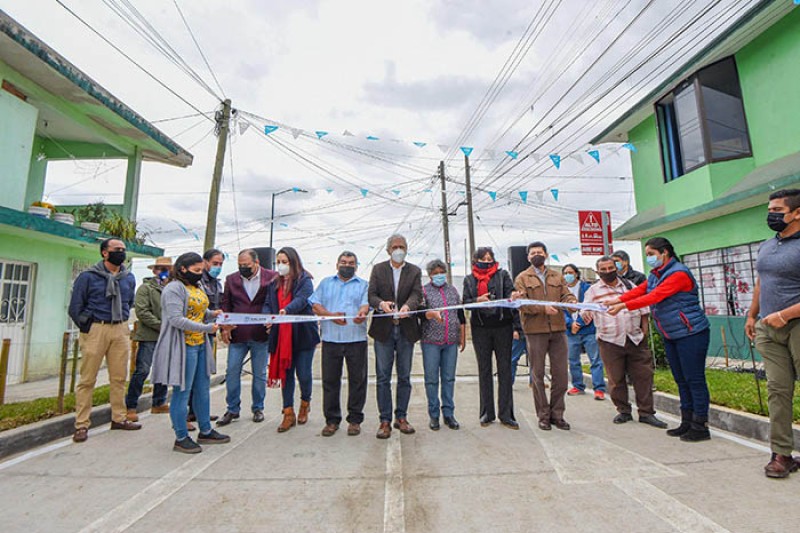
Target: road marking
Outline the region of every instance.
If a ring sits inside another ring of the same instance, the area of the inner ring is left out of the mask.
[[[281,417],[281,414],[267,421],[264,425],[256,424],[230,444],[206,446],[201,454],[194,457],[148,486],[131,498],[125,501],[82,529],[80,533],[99,532],[122,532],[128,529],[161,504],[218,461],[232,452],[262,428]]]
[[[384,533],[405,533],[404,499],[402,453],[401,442],[399,435],[394,438],[390,438],[387,444],[385,480],[384,523]]]

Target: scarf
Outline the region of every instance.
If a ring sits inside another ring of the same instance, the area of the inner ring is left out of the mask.
[[[111,300],[111,311],[112,321],[120,321],[124,320],[122,309],[122,299],[119,285],[119,281],[127,277],[128,272],[124,265],[120,265],[119,271],[115,274],[107,270],[102,260],[96,264],[90,267],[88,270],[106,278],[106,290],[105,297]]]
[[[277,332],[278,338],[276,351],[272,356],[269,366],[268,387],[273,388],[281,387],[285,380],[287,371],[292,365],[292,332],[293,325],[289,323],[277,325],[278,330]],[[283,292],[281,283],[277,283],[276,290],[279,310],[283,310],[292,300],[292,291]]]
[[[477,295],[481,296],[488,293],[488,282],[498,270],[499,266],[496,261],[489,269],[480,269],[475,265],[472,266],[472,273],[477,282]]]

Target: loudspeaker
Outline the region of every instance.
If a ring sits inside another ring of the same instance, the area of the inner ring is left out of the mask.
[[[276,252],[274,248],[268,247],[255,247],[253,249],[259,257],[259,261],[262,267],[269,269],[274,269],[275,263],[275,258]]]
[[[513,280],[523,271],[527,269],[530,265],[528,260],[526,246],[512,246],[508,248],[507,253],[509,268]]]

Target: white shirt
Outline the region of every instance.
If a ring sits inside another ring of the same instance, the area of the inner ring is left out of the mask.
[[[242,277],[243,286],[250,300],[253,301],[260,288],[261,283],[260,282],[261,269],[259,267],[255,275],[249,279],[248,279],[243,276]]]
[[[579,279],[574,286],[567,286],[569,290],[576,299],[579,300],[579,295],[580,293],[581,283]],[[573,311],[572,314],[573,319],[577,319],[580,313],[579,311]]]
[[[592,313],[594,320],[598,339],[620,346],[624,347],[628,338],[638,346],[644,338],[644,333],[641,327],[642,316],[649,315],[649,308],[645,307],[634,311],[623,310],[615,316],[605,313]],[[617,297],[629,290],[620,279],[616,286],[610,286],[600,279],[587,290],[584,297],[584,303],[598,302],[609,297]]]
[[[393,275],[394,291],[395,298],[396,300],[398,291],[400,278],[402,270],[405,265],[405,262],[398,267],[395,267],[390,261],[390,267],[391,265]]]

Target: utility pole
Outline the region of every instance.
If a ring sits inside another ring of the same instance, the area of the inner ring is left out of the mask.
[[[231,110],[231,99],[224,100],[221,113],[217,115],[218,134],[218,138],[216,158],[213,172],[211,189],[209,197],[206,230],[204,242],[204,251],[213,248],[215,244],[217,216],[219,200],[221,180],[226,148]]]
[[[445,263],[447,264],[447,280],[449,284],[452,284],[451,259],[451,254],[449,230],[449,218],[447,205],[446,188],[444,161],[440,161],[439,170],[441,185],[442,207],[441,206],[442,214],[443,228],[444,250]]]
[[[473,214],[473,208],[471,184],[469,156],[465,155],[465,179],[466,191],[467,213],[468,230],[469,238],[469,257],[465,260],[469,263],[475,251],[475,240]]]

